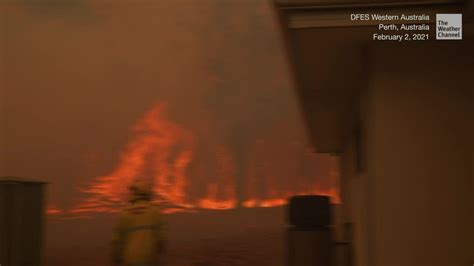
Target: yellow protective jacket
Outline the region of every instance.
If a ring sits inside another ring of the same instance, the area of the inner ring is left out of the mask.
[[[160,256],[163,252],[164,242],[164,220],[158,208],[147,201],[137,201],[129,206],[120,216],[117,224],[115,228],[112,244],[113,254],[113,260],[115,265],[132,266],[146,266],[157,265]]]

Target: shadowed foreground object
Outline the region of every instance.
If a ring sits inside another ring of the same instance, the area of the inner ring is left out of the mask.
[[[331,224],[331,211],[330,198],[326,196],[308,195],[309,196],[302,195],[292,197],[289,202],[288,217],[288,221],[290,225],[298,227],[307,227],[311,228],[318,227],[323,227],[327,226]]]
[[[0,264],[10,266],[31,265],[38,266],[42,265],[43,213],[43,195],[45,183],[13,177],[2,177],[0,180]]]
[[[332,244],[332,235],[330,226],[331,222],[331,207],[329,197],[325,196],[307,195],[309,196],[294,196],[289,200],[288,215],[288,221],[290,226],[287,230],[288,266],[327,266],[331,265]]]

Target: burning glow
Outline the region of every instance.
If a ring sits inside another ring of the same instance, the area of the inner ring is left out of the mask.
[[[197,146],[200,140],[194,132],[168,119],[166,115],[166,105],[162,103],[153,107],[132,128],[133,137],[121,154],[117,166],[110,174],[96,178],[88,188],[82,190],[87,196],[78,206],[70,211],[71,215],[92,212],[117,212],[126,201],[129,186],[137,177],[153,181],[156,203],[162,206],[164,213],[193,212],[203,209],[231,209],[240,206],[248,208],[281,206],[286,204],[288,198],[293,195],[318,194],[331,196],[333,202],[340,202],[334,183],[325,186],[327,190],[317,183],[311,173],[306,175],[299,170],[299,161],[290,148],[280,147],[283,152],[275,152],[270,148],[283,141],[279,139],[274,142],[257,141],[248,151],[248,162],[242,166],[237,166],[233,153],[223,141],[216,140],[216,144],[208,145],[215,155],[208,160],[196,160],[196,156],[205,156],[197,153]],[[242,184],[245,195],[237,195],[237,182],[238,178],[243,178]],[[47,214],[62,214],[61,209],[49,208]],[[236,167],[245,168],[241,177],[237,176]],[[335,180],[338,174],[333,170],[329,179]],[[312,160],[315,155],[306,153],[306,160]],[[314,164],[309,161],[307,168]],[[282,157],[274,160],[277,155]]]
[[[51,205],[46,208],[46,213],[49,215],[58,215],[63,214],[63,211],[60,209],[54,206],[55,205]]]
[[[133,132],[136,136],[127,146],[120,158],[119,164],[114,171],[108,175],[97,178],[91,187],[82,191],[90,196],[71,212],[86,212],[90,211],[111,212],[122,204],[127,195],[127,188],[136,178],[146,178],[151,179],[155,182],[154,190],[160,196],[160,201],[167,202],[186,207],[184,187],[188,184],[185,173],[187,167],[193,156],[194,139],[190,132],[176,124],[165,119],[164,114],[165,104],[159,104],[150,110],[133,128]]]
[[[231,209],[236,207],[237,202],[235,194],[235,186],[234,182],[235,178],[234,163],[231,155],[229,151],[222,146],[219,146],[216,153],[217,169],[217,183],[211,183],[207,185],[206,195],[203,199],[199,200],[198,206],[201,208],[210,209]]]

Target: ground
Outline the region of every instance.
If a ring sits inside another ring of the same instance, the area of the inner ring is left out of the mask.
[[[284,207],[264,209],[245,209],[226,211],[206,211],[198,213],[176,214],[166,216],[169,226],[169,246],[166,256],[166,265],[175,266],[187,266],[262,265],[283,265],[285,256],[284,234],[285,230]],[[46,229],[45,266],[52,266],[67,265],[72,266],[86,265],[95,266],[110,265],[110,250],[109,246],[115,215],[100,214],[88,219],[62,221],[56,218],[48,218]]]

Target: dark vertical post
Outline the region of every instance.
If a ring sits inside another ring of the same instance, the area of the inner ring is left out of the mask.
[[[33,265],[38,266],[42,265],[42,250],[43,234],[44,206],[43,202],[44,194],[44,182],[41,182],[11,177],[2,177],[0,181],[0,265],[14,266]]]

